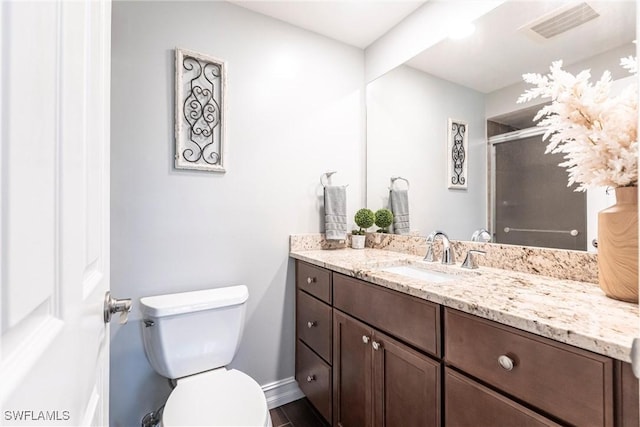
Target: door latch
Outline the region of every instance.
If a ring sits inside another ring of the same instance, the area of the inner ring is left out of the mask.
[[[131,299],[115,299],[111,297],[110,291],[105,292],[104,309],[104,322],[109,323],[113,314],[120,313],[119,324],[126,324],[128,319],[128,314],[131,310],[132,306]]]

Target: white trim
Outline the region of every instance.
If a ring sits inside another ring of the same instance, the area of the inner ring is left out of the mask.
[[[267,405],[270,410],[302,398],[305,396],[300,389],[294,377],[290,377],[281,380],[266,384],[262,386],[263,391],[267,399]]]
[[[98,411],[98,405],[100,402],[100,396],[98,392],[95,383],[90,396],[89,402],[86,404],[85,412],[82,417],[81,425],[85,426],[98,425],[93,421],[97,420],[96,415]]]

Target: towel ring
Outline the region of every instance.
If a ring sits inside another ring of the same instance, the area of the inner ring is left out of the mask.
[[[390,190],[394,188],[393,187],[395,183],[395,181],[400,180],[405,181],[407,185],[407,190],[409,190],[410,186],[409,180],[405,178],[401,177],[397,176],[399,177],[391,177],[390,180],[391,184],[390,185]]]
[[[323,173],[320,177],[320,182],[323,187],[325,187],[329,185],[331,185],[331,175],[332,175],[338,172],[336,171],[331,171]],[[349,185],[348,184],[344,186],[346,187]],[[326,181],[325,183],[325,179],[326,177]]]
[[[334,171],[324,172],[320,177],[320,182],[323,187],[325,187],[330,184],[331,176],[332,175],[338,172]],[[324,179],[326,176],[326,182],[325,184]]]

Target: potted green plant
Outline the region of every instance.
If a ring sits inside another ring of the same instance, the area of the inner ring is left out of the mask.
[[[376,231],[379,233],[388,233],[388,228],[393,222],[393,213],[388,209],[383,208],[375,212],[375,217],[374,221],[376,226],[381,227]]]
[[[362,208],[355,213],[354,220],[359,229],[352,230],[351,242],[352,248],[357,249],[363,249],[365,245],[366,233],[366,229],[370,227],[374,224],[375,218],[374,214],[371,210],[366,208]]]

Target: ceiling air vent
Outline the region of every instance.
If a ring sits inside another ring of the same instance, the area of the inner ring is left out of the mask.
[[[546,39],[549,39],[596,18],[600,15],[588,4],[583,2],[576,5],[561,8],[533,22],[526,26],[529,30]]]

